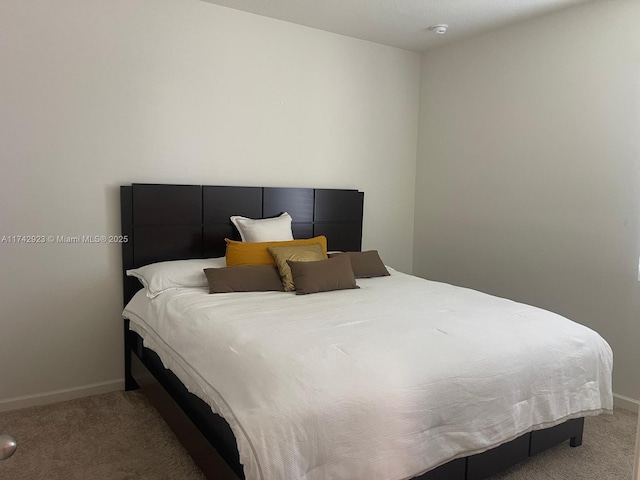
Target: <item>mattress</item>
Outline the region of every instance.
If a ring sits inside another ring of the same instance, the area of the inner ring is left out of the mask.
[[[247,479],[274,480],[297,479],[408,479],[456,458],[483,452],[532,430],[550,427],[569,419],[611,411],[613,406],[611,388],[612,350],[595,331],[553,313],[538,308],[451,285],[429,281],[391,270],[389,277],[358,280],[359,289],[304,295],[276,291],[209,295],[206,288],[177,289],[149,300],[140,291],[124,309],[131,327],[191,391],[227,420],[235,436]]]

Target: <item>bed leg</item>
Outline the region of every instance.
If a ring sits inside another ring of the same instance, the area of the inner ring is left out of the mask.
[[[577,447],[582,445],[582,434],[570,438],[570,446],[573,447]]]
[[[125,391],[130,391],[139,388],[131,373],[131,344],[129,332],[129,320],[125,318],[124,325],[124,354],[125,356],[124,361],[125,373],[124,371],[125,379]]]
[[[584,422],[584,418],[580,418],[579,421],[579,430],[580,431],[576,432],[576,435],[570,438],[570,446],[573,447],[577,447],[582,445],[583,435]]]

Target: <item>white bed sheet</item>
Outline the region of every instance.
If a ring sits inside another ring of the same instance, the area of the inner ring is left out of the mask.
[[[611,375],[613,358],[611,348],[596,332],[548,311],[470,290],[390,271],[391,277],[358,280],[361,289],[302,296],[279,292],[208,294],[206,289],[184,289],[167,292],[151,300],[138,293],[123,312],[132,327],[191,391],[205,401],[232,426],[247,480],[326,479],[408,479],[453,459],[485,451],[531,430],[549,427],[569,419],[612,411]]]

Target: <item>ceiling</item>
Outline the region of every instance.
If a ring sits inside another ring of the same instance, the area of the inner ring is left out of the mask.
[[[589,1],[585,0],[203,0],[211,3],[314,28],[418,52],[456,40],[506,25]],[[439,35],[428,29],[432,24],[449,24],[449,29],[445,35]]]

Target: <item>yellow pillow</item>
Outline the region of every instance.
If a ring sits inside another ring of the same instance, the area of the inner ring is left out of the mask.
[[[286,246],[309,245],[316,243],[320,243],[326,256],[327,248],[327,241],[325,236],[319,236],[313,238],[287,241],[265,242],[242,242],[225,239],[227,244],[226,251],[226,262],[227,266],[231,266],[268,264],[275,265],[274,259],[268,250],[268,247],[277,246]]]
[[[311,245],[281,246],[268,247],[268,250],[274,258],[279,271],[284,289],[287,292],[295,290],[291,269],[287,262],[289,260],[299,262],[310,262],[328,259],[326,253],[320,243],[316,243]]]

